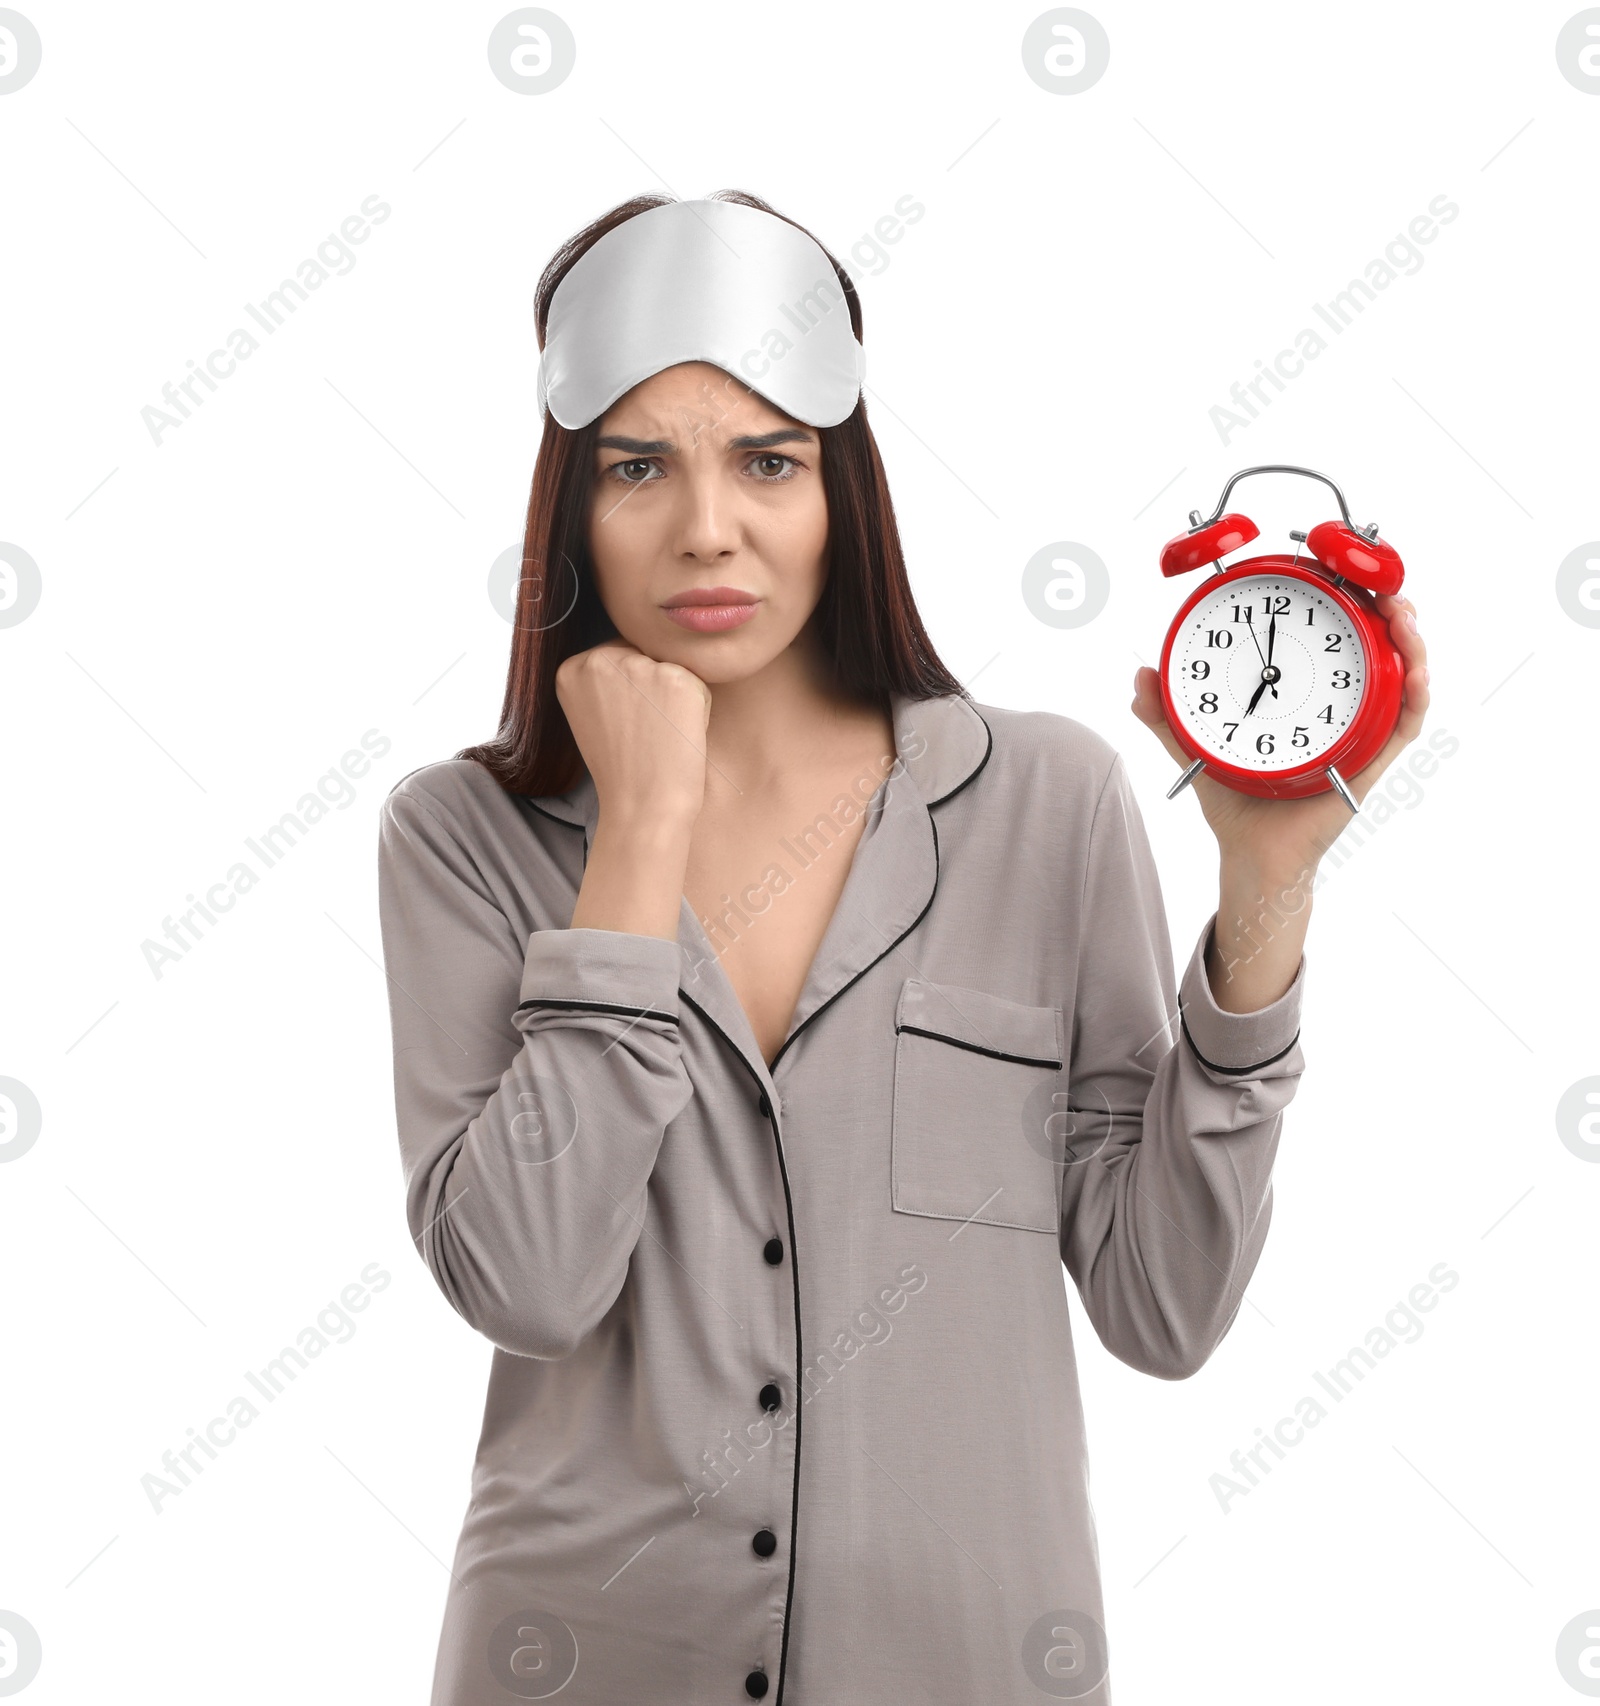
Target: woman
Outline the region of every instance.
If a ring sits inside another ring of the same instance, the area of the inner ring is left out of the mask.
[[[500,736],[402,780],[382,813],[381,891],[409,1225],[451,1306],[496,1346],[475,1473],[440,1642],[434,1706],[516,1699],[683,1704],[768,1696],[798,1706],[1110,1699],[1097,1557],[1063,1261],[1100,1339],[1122,1361],[1164,1379],[1195,1373],[1231,1326],[1267,1233],[1274,1147],[1304,1064],[1298,1039],[1311,876],[1349,816],[1336,796],[1272,803],[1196,783],[1220,849],[1220,896],[1176,984],[1158,879],[1125,767],[1109,743],[1074,719],[974,704],[940,662],[917,617],[860,388],[861,307],[845,271],[802,230],[750,196],[690,202],[644,197],[614,209],[559,252],[537,291],[544,422]],[[1408,666],[1404,716],[1381,757],[1350,782],[1359,799],[1420,729],[1428,698],[1423,644],[1399,598],[1382,605]],[[1150,669],[1139,670],[1133,709],[1180,762]]]

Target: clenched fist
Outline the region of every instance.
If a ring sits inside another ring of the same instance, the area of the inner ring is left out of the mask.
[[[596,787],[601,823],[614,830],[690,829],[703,806],[706,774],[706,733],[712,700],[710,689],[698,676],[679,664],[655,660],[624,640],[613,639],[565,659],[556,671],[556,694]]]

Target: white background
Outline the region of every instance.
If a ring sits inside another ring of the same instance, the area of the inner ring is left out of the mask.
[[[864,297],[869,396],[920,604],[940,652],[981,703],[1055,710],[1092,725],[1126,752],[1157,850],[1179,964],[1215,900],[1215,845],[1165,753],[1127,708],[1188,585],[1157,575],[1158,548],[1242,466],[1285,460],[1327,470],[1402,553],[1431,655],[1434,729],[1459,747],[1318,891],[1308,946],[1304,1081],[1284,1123],[1270,1240],[1232,1333],[1197,1377],[1168,1385],[1111,1360],[1075,1299],[1117,1702],[1566,1701],[1557,1636],[1600,1601],[1593,1464],[1595,1241],[1600,1172],[1558,1139],[1557,1099],[1596,1072],[1592,682],[1600,637],[1557,603],[1556,565],[1596,536],[1595,178],[1600,102],[1560,76],[1554,46],[1568,6],[1095,5],[1112,57],[1094,88],[1052,95],[1024,74],[1029,7],[650,5],[562,4],[578,45],[573,75],[543,96],[514,95],[490,74],[485,42],[507,7],[279,4],[269,9],[27,5],[45,48],[37,77],[0,101],[5,309],[2,538],[39,564],[39,608],[0,635],[0,718],[6,731],[5,960],[0,1069],[39,1098],[42,1135],[0,1174],[5,1456],[0,1603],[40,1631],[45,1660],[28,1700],[425,1700],[491,1355],[429,1280],[404,1227],[375,896],[377,806],[395,779],[494,730],[510,631],[485,592],[490,562],[519,540],[538,433],[531,289],[557,243],[628,194],[747,188],[804,222],[850,267]],[[141,1485],[372,1262],[392,1279],[338,1343],[158,1515]],[[372,194],[393,208],[355,257],[158,447],[140,418]],[[355,792],[157,979],[141,948],[371,730],[391,744]],[[1441,194],[1460,215],[1257,419],[1225,443],[1209,415]],[[1225,1515],[1211,1484],[1442,1261],[1460,1281],[1360,1386]],[[1088,544],[1110,569],[1110,602],[1086,627],[1047,627],[1022,602],[1022,565],[1052,540]],[[1330,513],[1321,487],[1258,479],[1237,494],[1272,546]],[[853,245],[908,194],[927,212],[881,255]]]

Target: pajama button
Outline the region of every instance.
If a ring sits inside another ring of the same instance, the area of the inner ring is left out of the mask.
[[[745,1688],[748,1695],[754,1698],[762,1698],[768,1690],[768,1679],[764,1671],[753,1671],[745,1678]]]
[[[780,1238],[772,1237],[764,1247],[764,1257],[768,1264],[777,1265],[782,1262],[784,1246]]]
[[[782,1395],[780,1388],[774,1383],[767,1383],[761,1390],[759,1394],[759,1401],[763,1409],[767,1411],[773,1411],[780,1407]]]
[[[759,1095],[758,1106],[759,1110],[762,1115],[770,1118],[772,1110],[770,1100],[764,1091]]]
[[[755,1552],[762,1557],[770,1556],[776,1549],[778,1543],[775,1533],[769,1529],[762,1528],[754,1535],[751,1543]]]

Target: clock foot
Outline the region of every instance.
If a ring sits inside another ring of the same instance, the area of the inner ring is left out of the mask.
[[[1201,771],[1205,763],[1204,758],[1193,761],[1167,792],[1166,798],[1172,799]]]
[[[1359,805],[1338,770],[1331,765],[1326,768],[1326,773],[1334,790],[1338,793],[1353,813],[1359,812]]]

